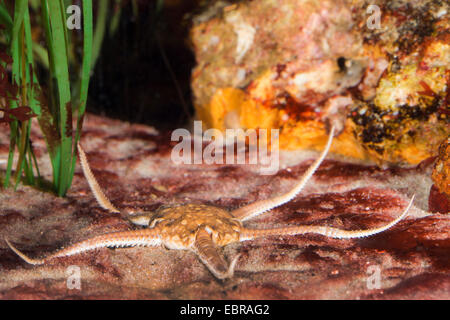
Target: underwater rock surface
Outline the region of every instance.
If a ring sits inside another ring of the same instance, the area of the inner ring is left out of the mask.
[[[260,229],[272,225],[328,225],[345,229],[371,228],[390,221],[401,212],[412,195],[416,193],[416,200],[407,217],[392,229],[372,237],[352,240],[329,239],[319,235],[273,237],[231,245],[223,250],[228,261],[237,254],[241,254],[233,278],[222,282],[213,277],[193,253],[161,248],[136,248],[102,249],[70,257],[56,259],[47,265],[39,266],[28,265],[12,252],[4,241],[0,240],[0,299],[289,299],[450,299],[450,215],[428,213],[428,197],[432,183],[431,178],[432,164],[406,169],[381,169],[373,165],[349,161],[329,155],[300,195],[289,203],[262,215],[247,225]],[[161,205],[194,201],[226,208],[234,208],[287,191],[304,172],[318,153],[294,151],[280,153],[281,168],[276,175],[260,175],[249,166],[225,165],[175,165],[170,157],[174,142],[170,142],[170,132],[158,132],[150,127],[125,123],[87,114],[81,142],[85,149],[94,173],[112,202],[121,209],[153,211]],[[96,202],[78,163],[73,184],[66,198],[59,198],[48,192],[21,185],[16,192],[10,189],[0,191],[0,239],[6,237],[20,249],[33,257],[41,256],[74,242],[105,233],[135,228],[123,217],[105,212]],[[47,180],[51,179],[51,169],[44,142],[37,128],[33,127],[31,136],[42,174]],[[8,128],[0,126],[0,158],[5,158],[8,151]],[[73,266],[78,267],[81,276],[80,289],[69,289],[68,284],[74,274]],[[0,178],[4,173],[5,165],[0,164]]]
[[[406,166],[416,165],[430,157],[437,156],[439,146],[450,133],[449,117],[450,51],[449,1],[433,0],[408,1],[400,0],[325,0],[321,1],[303,0],[260,0],[230,4],[223,1],[216,2],[202,15],[198,16],[190,33],[197,64],[192,74],[193,97],[197,115],[208,127],[223,130],[229,128],[256,129],[280,129],[280,148],[287,150],[321,148],[325,142],[327,123],[333,123],[340,133],[331,151],[358,159],[371,159],[383,166]]]

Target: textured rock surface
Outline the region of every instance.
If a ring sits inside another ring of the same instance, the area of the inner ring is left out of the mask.
[[[442,143],[439,149],[439,153],[433,171],[432,178],[437,187],[441,193],[445,193],[450,200],[450,136]]]
[[[430,178],[432,165],[428,164],[412,169],[380,170],[376,166],[345,161],[330,155],[304,190],[296,199],[252,221],[249,226],[261,228],[271,225],[304,224],[324,224],[347,229],[371,228],[387,222],[398,215],[414,193],[417,197],[408,217],[391,230],[369,238],[356,240],[336,240],[317,235],[274,237],[228,246],[223,250],[228,260],[241,253],[234,278],[222,282],[215,279],[193,253],[160,248],[139,248],[103,249],[76,256],[56,259],[44,266],[27,266],[0,240],[0,299],[56,299],[69,298],[168,299],[179,298],[214,299],[450,299],[450,216],[440,214],[428,214],[428,196],[432,182]],[[174,165],[170,159],[171,146],[169,133],[157,133],[151,128],[87,115],[82,141],[95,175],[114,204],[120,208],[153,210],[161,205],[192,201],[232,208],[288,190],[318,154],[305,152],[281,153],[282,169],[274,176],[259,175],[254,168],[228,165]],[[40,256],[73,242],[104,233],[134,228],[121,216],[107,213],[96,204],[78,165],[72,187],[66,199],[61,199],[48,192],[21,185],[16,192],[10,189],[0,191],[0,238],[8,237],[21,250],[33,257]],[[32,137],[43,175],[50,180],[50,166],[39,130],[33,129]],[[68,266],[79,266],[81,273],[81,290],[67,288]],[[8,130],[3,125],[0,129],[0,159],[7,154]],[[380,270],[380,289],[368,288],[373,270]],[[0,173],[5,174],[3,164]]]
[[[238,127],[245,129],[270,128],[280,129],[280,148],[285,149],[321,148],[325,139],[325,123],[331,122],[343,133],[332,148],[333,152],[360,159],[373,159],[384,165],[416,165],[428,158],[437,155],[438,146],[450,134],[448,98],[450,79],[450,25],[448,1],[434,0],[407,1],[401,0],[325,0],[321,1],[305,0],[255,1],[241,1],[232,5],[216,5],[199,17],[191,32],[197,64],[192,75],[192,87],[197,115],[207,126],[221,130]]]
[[[450,136],[447,140],[442,143],[439,149],[439,153],[435,163],[432,175],[432,179],[434,183],[430,191],[429,204],[429,210],[433,212],[450,213]]]

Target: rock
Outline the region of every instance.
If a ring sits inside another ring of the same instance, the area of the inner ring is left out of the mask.
[[[450,213],[450,138],[446,138],[448,139],[442,143],[439,149],[439,153],[435,163],[433,172],[432,177],[434,184],[430,191],[429,202],[430,210],[433,212]]]
[[[449,42],[448,1],[377,1],[377,6],[365,0],[352,1],[270,0],[242,1],[237,4],[228,5],[224,2],[217,3],[196,20],[191,34],[197,65],[192,74],[192,86],[197,116],[208,128],[280,129],[280,148],[288,150],[297,149],[321,149],[325,142],[327,124],[333,123],[340,133],[333,146],[333,152],[360,159],[371,159],[383,166],[405,166],[416,165],[425,159],[437,155],[438,146],[450,132],[448,124]]]

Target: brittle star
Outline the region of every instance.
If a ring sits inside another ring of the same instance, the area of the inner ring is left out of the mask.
[[[257,201],[232,211],[209,205],[197,204],[183,204],[166,207],[161,207],[156,211],[133,216],[129,219],[135,224],[148,227],[143,229],[117,232],[101,235],[79,242],[55,252],[42,259],[34,259],[30,258],[18,250],[7,240],[9,247],[26,262],[36,265],[45,263],[54,258],[75,255],[83,252],[100,248],[109,247],[155,246],[162,245],[170,249],[189,250],[195,253],[215,277],[222,279],[232,277],[239,254],[228,265],[218,248],[232,243],[252,240],[261,237],[295,235],[310,233],[320,234],[328,237],[344,239],[367,237],[384,231],[392,227],[405,217],[413,202],[414,195],[401,215],[391,222],[381,227],[364,230],[344,230],[326,226],[290,226],[266,229],[251,229],[244,226],[244,222],[290,201],[300,192],[319,166],[328,153],[333,138],[334,128],[332,128],[325,147],[319,156],[306,171],[300,180],[289,192],[269,199]],[[122,212],[114,206],[102,191],[89,166],[85,152],[78,143],[78,151],[83,172],[96,199],[101,207],[113,213]]]

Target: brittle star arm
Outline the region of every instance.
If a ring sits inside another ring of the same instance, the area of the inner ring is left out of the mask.
[[[219,253],[219,249],[214,243],[210,234],[205,230],[207,229],[203,228],[198,231],[194,244],[193,251],[210,271],[213,275],[219,279],[223,279],[232,277],[234,273],[234,269],[237,261],[239,257],[239,255],[235,257],[232,261],[228,267],[228,265],[223,256]]]
[[[303,188],[308,181],[317,169],[326,156],[330,148],[333,139],[334,131],[334,127],[332,127],[329,136],[328,140],[324,149],[320,155],[307,170],[302,177],[299,182],[295,185],[293,189],[286,193],[282,195],[269,199],[258,201],[235,210],[230,213],[234,216],[241,221],[244,221],[255,217],[265,212],[281,205],[288,202],[294,198]]]
[[[120,210],[115,207],[109,200],[104,193],[98,183],[90,168],[86,155],[79,142],[78,142],[77,146],[80,160],[84,175],[87,180],[91,190],[100,206],[105,209],[111,212],[116,213],[120,213]]]
[[[249,229],[245,229],[241,230],[240,241],[245,241],[267,236],[278,235],[278,236],[291,235],[296,235],[310,233],[320,234],[328,237],[340,239],[346,239],[366,237],[382,232],[392,227],[405,217],[413,202],[415,196],[413,196],[401,215],[391,222],[383,226],[376,228],[364,230],[344,230],[326,226],[296,226],[257,230]]]
[[[159,237],[157,229],[143,229],[141,230],[135,230],[115,232],[91,238],[74,244],[68,247],[55,252],[44,258],[38,259],[34,259],[27,256],[16,248],[6,239],[5,240],[10,248],[20,257],[29,264],[38,265],[43,264],[54,258],[75,255],[84,252],[100,248],[111,247],[109,248],[118,247],[151,246],[156,246],[162,243]]]

